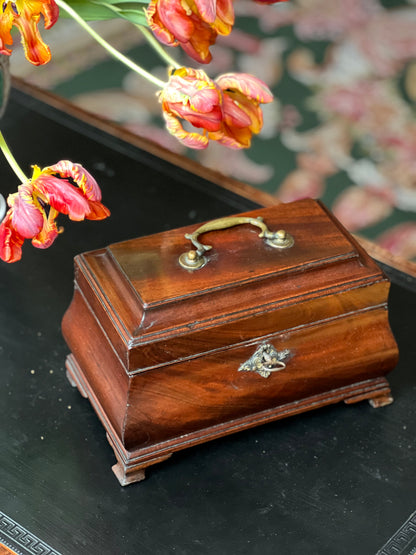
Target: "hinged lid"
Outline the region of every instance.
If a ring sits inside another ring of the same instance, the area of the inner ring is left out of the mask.
[[[260,227],[247,223],[205,232],[200,241],[213,247],[206,255],[206,264],[198,270],[185,269],[180,262],[180,256],[194,247],[184,235],[192,233],[201,226],[195,225],[115,244],[104,250],[87,253],[78,258],[77,263],[83,276],[78,275],[78,284],[96,311],[101,323],[129,370],[149,368],[247,340],[247,329],[251,329],[254,338],[260,333],[268,333],[264,328],[264,315],[284,306],[292,305],[297,316],[290,320],[299,326],[307,320],[300,303],[318,296],[324,296],[353,287],[359,287],[384,278],[377,267],[318,201],[305,200],[254,211],[239,216],[262,219],[271,232],[286,231],[279,238],[293,237],[294,243],[286,248],[275,248],[259,237]],[[269,333],[277,332],[275,320]],[[95,293],[91,299],[90,288]]]

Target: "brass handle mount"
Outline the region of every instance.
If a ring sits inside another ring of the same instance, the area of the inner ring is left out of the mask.
[[[195,250],[191,250],[182,254],[179,258],[179,262],[182,267],[189,270],[196,270],[202,268],[207,263],[207,259],[204,255],[205,252],[211,250],[212,246],[201,243],[198,239],[199,236],[210,231],[222,230],[244,224],[250,224],[260,228],[259,237],[264,239],[265,243],[273,248],[284,249],[292,247],[294,243],[294,239],[289,233],[282,229],[274,232],[269,230],[261,217],[255,218],[240,216],[228,217],[216,219],[202,225],[191,234],[185,234],[185,238],[190,240],[195,248]]]

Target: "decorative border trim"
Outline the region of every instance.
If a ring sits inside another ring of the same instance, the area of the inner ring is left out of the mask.
[[[381,549],[376,555],[416,555],[416,511],[409,518]]]
[[[11,518],[0,511],[0,542],[12,550],[18,555],[61,555],[60,553],[38,538]]]

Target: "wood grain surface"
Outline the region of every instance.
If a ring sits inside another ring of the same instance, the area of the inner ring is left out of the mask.
[[[261,217],[271,229],[286,229],[295,239],[295,245],[285,251],[262,244],[257,229],[246,225],[209,233],[218,253],[210,254],[206,266],[196,271],[186,270],[177,262],[184,249],[184,236],[194,230],[194,226],[142,237],[82,255],[76,259],[76,284],[73,300],[63,319],[62,331],[72,353],[67,363],[68,377],[92,403],[105,428],[118,459],[116,474],[123,485],[144,478],[144,468],[186,447],[288,415],[342,400],[348,401],[369,398],[376,407],[392,401],[385,375],[397,364],[397,348],[388,323],[387,302],[389,283],[379,268],[319,202],[307,200],[245,213],[252,218]],[[262,344],[270,346],[278,353],[287,353],[284,370],[266,379],[260,372],[239,372]]]

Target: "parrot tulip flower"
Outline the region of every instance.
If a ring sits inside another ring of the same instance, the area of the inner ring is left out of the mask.
[[[101,202],[101,192],[94,178],[81,166],[68,161],[62,161],[52,166],[41,169],[34,165],[33,177],[29,181],[20,185],[17,193],[9,195],[7,202],[10,207],[3,221],[0,225],[0,258],[7,262],[14,262],[20,260],[22,254],[21,249],[25,239],[31,239],[34,246],[43,249],[49,247],[63,229],[57,227],[56,219],[60,213],[67,215],[71,220],[80,221],[85,219],[96,220],[104,219],[110,215],[109,211]]]
[[[223,123],[219,132],[210,134],[210,139],[215,140],[224,145],[234,149],[249,148],[251,144],[251,139],[253,134],[257,134],[261,131],[263,124],[263,116],[260,103],[270,103],[273,99],[273,95],[266,85],[260,79],[248,74],[240,74],[231,73],[222,75],[215,80],[222,91],[224,96],[223,113]]]
[[[45,29],[51,28],[57,20],[59,15],[59,9],[54,0],[17,0],[14,2],[10,0],[5,0],[0,8],[0,54],[10,55],[12,51],[9,47],[14,43],[11,34],[11,30],[13,26],[17,27],[21,33],[22,41],[26,58],[34,65],[41,65],[47,63],[51,58],[50,48],[43,41],[39,32],[38,25],[42,14],[43,16]]]
[[[223,75],[212,81],[204,71],[187,68],[180,68],[171,74],[169,81],[161,92],[159,98],[162,104],[162,108],[168,131],[189,148],[202,149],[207,147],[211,139],[231,148],[236,149],[246,148],[250,147],[252,135],[260,132],[263,122],[262,112],[259,103],[267,103],[273,100],[272,94],[266,85],[260,80],[248,74],[242,74],[232,73]],[[194,127],[203,129],[202,133],[185,130],[180,120],[184,120]]]
[[[216,42],[217,35],[227,35],[231,32],[234,21],[234,10],[232,0],[151,0],[146,11],[146,16],[149,26],[159,41],[168,46],[181,46],[186,53],[199,63],[209,63],[212,58],[209,47]]]

